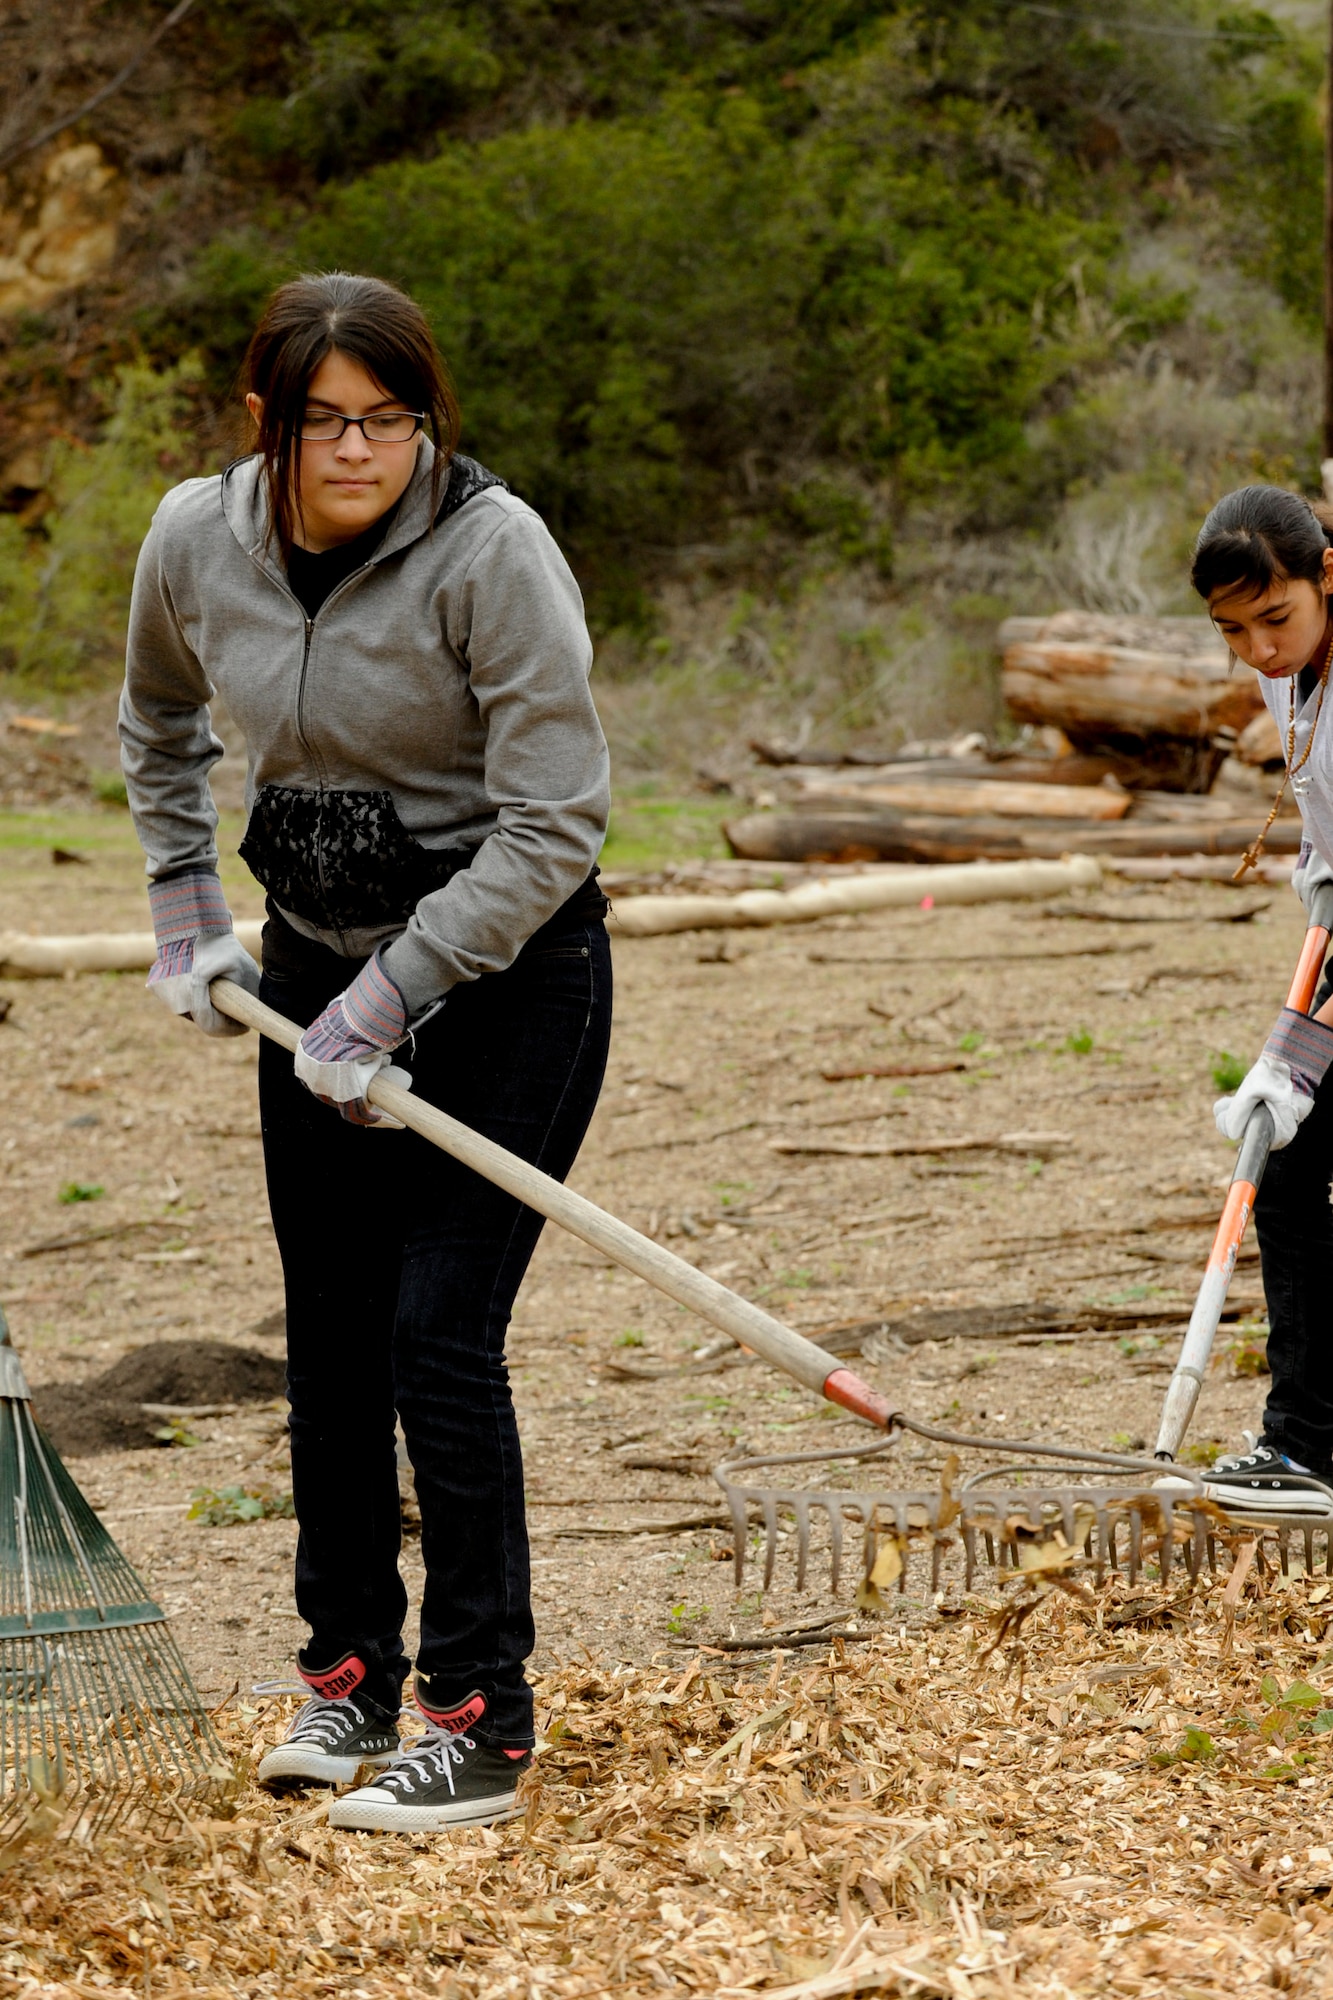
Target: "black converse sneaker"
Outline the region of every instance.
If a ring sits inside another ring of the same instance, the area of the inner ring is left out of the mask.
[[[494,1747],[467,1733],[484,1722],[487,1701],[478,1691],[457,1708],[449,1711],[421,1710],[428,1725],[423,1736],[404,1748],[388,1768],[368,1784],[333,1801],[328,1811],[328,1824],[345,1829],[427,1832],[494,1824],[517,1816],[517,1782],[533,1763],[531,1750]]]
[[[311,1689],[311,1697],[296,1715],[283,1741],[263,1756],[257,1771],[258,1782],[268,1785],[299,1781],[336,1785],[351,1783],[363,1765],[387,1766],[401,1749],[397,1725],[381,1706],[358,1692],[367,1674],[363,1663],[350,1653],[331,1668],[313,1673],[300,1669],[300,1683],[262,1683],[256,1692],[276,1693]]]
[[[1310,1515],[1333,1520],[1333,1487],[1267,1440],[1258,1440],[1247,1453],[1219,1457],[1204,1479],[1203,1495],[1231,1513]]]

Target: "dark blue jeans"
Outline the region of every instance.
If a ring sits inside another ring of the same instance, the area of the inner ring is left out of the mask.
[[[297,1083],[290,1055],[268,1040],[261,1045],[259,1089],[269,1200],[285,1276],[293,1491],[297,1518],[296,1605],[313,1632],[302,1662],[314,1670],[355,1651],[369,1668],[364,1694],[396,1711],[408,1666],[401,1635],[408,1602],[398,1567],[400,1516],[395,1454],[395,1410],[401,1419],[416,1481],[426,1579],[416,1671],[441,1707],[480,1689],[489,1697],[488,1737],[506,1746],[532,1743],[532,1701],[523,1666],[534,1645],[521,1451],[503,1350],[511,1309],[542,1228],[542,1218],[410,1131],[355,1128]],[[570,1170],[594,1110],[604,1075],[611,1021],[611,951],[601,922],[555,921],[530,942],[509,970],[460,987],[397,1059],[413,1072],[415,1093],[560,1179]],[[360,968],[272,918],[265,931],[263,1000],[307,1026]]]
[[[1283,1451],[1325,1477],[1333,1464],[1333,1212],[1330,1202],[1333,1177],[1333,1071],[1316,1094],[1313,1107],[1288,1146],[1271,1154],[1256,1202],[1255,1221],[1270,1328],[1267,1350],[1272,1375],[1264,1417],[1264,1434]],[[1322,1006],[1333,993],[1333,979],[1327,969],[1315,1005]]]

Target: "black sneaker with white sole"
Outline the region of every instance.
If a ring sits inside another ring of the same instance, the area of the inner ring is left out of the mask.
[[[1259,1440],[1248,1453],[1227,1455],[1217,1460],[1205,1477],[1204,1496],[1235,1515],[1242,1513],[1315,1516],[1333,1521],[1333,1486],[1293,1460],[1268,1441]]]
[[[422,1736],[409,1745],[372,1782],[335,1800],[328,1810],[329,1825],[344,1829],[411,1832],[445,1831],[452,1828],[491,1825],[517,1816],[518,1782],[533,1762],[531,1749],[493,1746],[466,1732],[485,1723],[486,1702],[478,1692],[445,1717],[423,1711],[428,1726]],[[459,1727],[456,1718],[467,1717]]]
[[[323,1673],[303,1673],[298,1684],[262,1684],[258,1692],[275,1693],[312,1689],[311,1695],[293,1720],[283,1741],[266,1753],[257,1769],[258,1782],[267,1785],[302,1782],[335,1785],[351,1783],[364,1765],[389,1766],[402,1747],[395,1718],[360,1690],[366,1671],[351,1654]]]

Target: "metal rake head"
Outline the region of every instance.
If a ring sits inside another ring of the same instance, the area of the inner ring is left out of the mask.
[[[1168,1469],[1156,1459],[962,1435],[897,1413],[885,1439],[840,1450],[754,1455],[723,1462],[714,1470],[735,1524],[735,1583],[743,1581],[753,1514],[764,1534],[764,1589],[770,1588],[784,1544],[794,1544],[796,1590],[803,1590],[817,1539],[827,1546],[832,1592],[838,1591],[850,1534],[857,1539],[858,1573],[868,1581],[886,1539],[895,1542],[900,1560],[893,1570],[899,1594],[907,1594],[912,1557],[928,1557],[931,1594],[954,1582],[969,1590],[983,1567],[1033,1573],[1063,1548],[1100,1585],[1112,1571],[1136,1583],[1150,1560],[1167,1581],[1177,1560],[1191,1581],[1216,1564],[1218,1544],[1255,1536],[1275,1543],[1283,1574],[1289,1573],[1292,1536],[1299,1538],[1306,1572],[1316,1570],[1315,1535],[1324,1534],[1326,1572],[1333,1576],[1333,1523],[1317,1515],[1229,1517],[1203,1494],[1203,1479],[1172,1466],[1169,1487],[1160,1483]],[[814,1467],[883,1460],[904,1432],[949,1448],[933,1486],[787,1486],[756,1477],[785,1466]],[[992,1461],[967,1473],[958,1454],[982,1454]]]
[[[0,1838],[12,1837],[35,1812],[74,1817],[88,1832],[104,1827],[138,1805],[154,1818],[172,1818],[185,1801],[216,1808],[236,1781],[160,1609],[93,1511],[33,1418],[25,1380],[0,1318]]]

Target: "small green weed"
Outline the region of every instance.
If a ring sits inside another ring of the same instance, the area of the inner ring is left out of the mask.
[[[162,1425],[154,1430],[152,1434],[156,1440],[166,1446],[188,1448],[198,1444],[202,1441],[189,1429],[187,1421],[182,1418],[169,1419]]]
[[[622,1348],[642,1348],[645,1342],[645,1336],[641,1330],[634,1328],[627,1328],[616,1338],[615,1345]]]
[[[974,1053],[984,1046],[986,1038],[982,1032],[973,1030],[962,1035],[959,1039],[957,1045],[960,1052],[966,1054]]]
[[[1211,1078],[1214,1086],[1221,1094],[1232,1094],[1238,1089],[1247,1072],[1247,1065],[1234,1055],[1226,1051],[1215,1054],[1211,1066]]]
[[[1158,1337],[1151,1335],[1134,1337],[1122,1336],[1117,1342],[1118,1351],[1126,1358],[1134,1358],[1141,1353],[1150,1353],[1160,1348],[1162,1343]]]
[[[267,1485],[250,1488],[230,1486],[219,1489],[201,1487],[194,1490],[187,1518],[211,1526],[237,1525],[261,1519],[294,1519],[294,1509],[291,1494],[277,1494]]]
[[[62,1185],[58,1195],[59,1202],[64,1205],[69,1205],[97,1200],[106,1193],[103,1185],[77,1181],[70,1181]]]
[[[690,1607],[686,1601],[681,1601],[672,1608],[668,1615],[667,1623],[668,1631],[674,1636],[685,1636],[689,1624],[707,1618],[707,1607]]]
[[[1063,1045],[1063,1052],[1079,1056],[1084,1056],[1092,1053],[1095,1045],[1095,1039],[1091,1031],[1084,1028],[1068,1034]]]
[[[95,795],[102,805],[120,809],[128,809],[128,796],[125,778],[119,771],[99,770],[91,773],[91,783]]]
[[[724,1208],[733,1206],[737,1196],[751,1192],[754,1184],[749,1181],[720,1181],[713,1184],[713,1191],[719,1195],[719,1205]]]
[[[1188,1726],[1180,1743],[1174,1750],[1154,1752],[1150,1761],[1161,1768],[1181,1763],[1196,1763],[1209,1761],[1216,1757],[1217,1750],[1210,1736],[1206,1731],[1195,1726]]]
[[[1212,1468],[1224,1448],[1219,1441],[1198,1441],[1185,1446],[1182,1456],[1187,1464],[1206,1469]]]

